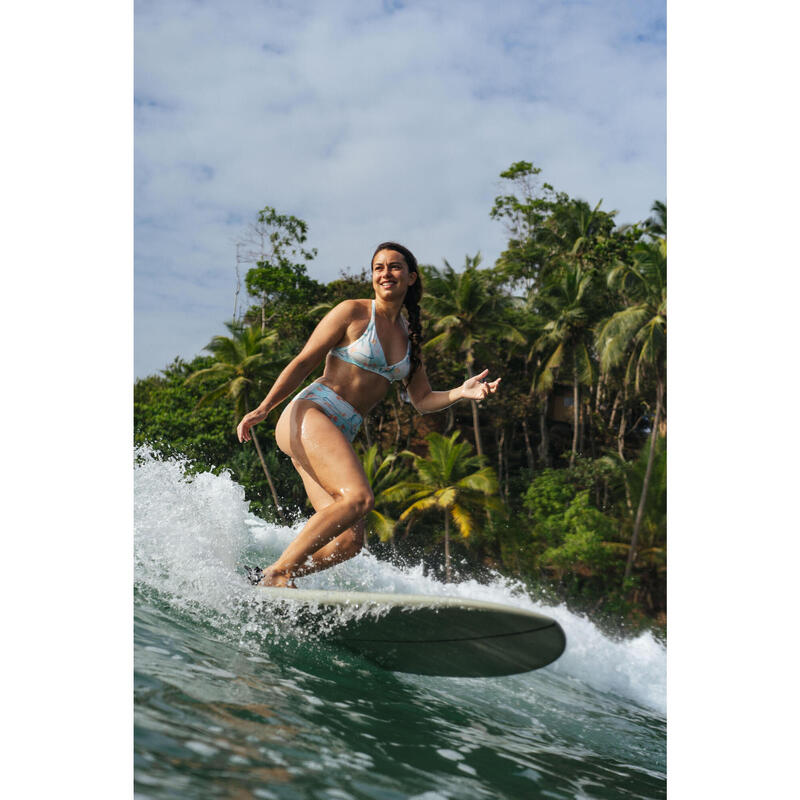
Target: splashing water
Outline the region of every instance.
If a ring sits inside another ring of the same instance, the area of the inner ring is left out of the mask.
[[[168,796],[194,790],[213,797],[217,786],[211,766],[201,786],[195,782],[203,767],[223,760],[248,792],[254,763],[271,775],[255,797],[313,797],[318,790],[352,792],[352,774],[363,775],[363,796],[412,796],[416,782],[434,797],[517,797],[544,790],[554,797],[614,797],[623,789],[633,796],[664,797],[665,648],[650,633],[618,642],[607,637],[591,621],[560,606],[545,606],[530,597],[519,582],[497,575],[488,583],[442,584],[419,567],[403,568],[379,560],[367,551],[341,565],[302,579],[302,588],[456,596],[496,602],[541,612],[558,620],[567,635],[567,650],[554,664],[532,673],[491,679],[457,679],[387,673],[347,653],[317,642],[316,633],[284,619],[270,619],[244,576],[243,563],[271,563],[298,532],[302,521],[290,528],[267,523],[249,513],[243,489],[227,474],[186,477],[184,461],[160,458],[147,448],[138,448],[135,471],[135,535],[137,718],[137,791],[144,796]],[[295,734],[288,736],[291,746],[273,742],[263,751],[243,743],[274,728],[278,724],[316,732],[316,760],[298,754]],[[410,730],[424,736],[436,735],[438,747],[424,752],[411,749],[402,770],[392,761],[379,770],[383,750],[405,750]],[[360,755],[335,743],[336,736],[374,743]],[[229,697],[233,682],[262,697],[258,703]],[[176,687],[194,698],[191,709],[164,700]],[[369,713],[395,692],[400,705]],[[216,735],[202,734],[212,716]],[[332,739],[332,719],[340,728]],[[394,720],[387,732],[387,715]]]

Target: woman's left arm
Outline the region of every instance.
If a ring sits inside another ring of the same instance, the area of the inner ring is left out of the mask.
[[[496,392],[501,379],[500,377],[490,382],[485,382],[484,378],[488,375],[488,369],[470,378],[458,387],[444,391],[436,391],[432,390],[423,366],[420,365],[407,387],[407,391],[412,404],[419,413],[432,413],[446,408],[462,399],[469,399],[479,401]]]

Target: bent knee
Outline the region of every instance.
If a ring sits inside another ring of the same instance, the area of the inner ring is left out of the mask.
[[[374,494],[368,486],[364,488],[345,493],[343,497],[345,501],[355,514],[359,518],[363,517],[371,511],[374,507]]]

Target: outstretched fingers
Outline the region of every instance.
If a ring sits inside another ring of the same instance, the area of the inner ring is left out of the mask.
[[[466,390],[465,397],[478,401],[482,400],[490,394],[495,394],[502,378],[498,378],[493,381],[484,381],[490,370],[486,369],[466,381],[464,386]]]

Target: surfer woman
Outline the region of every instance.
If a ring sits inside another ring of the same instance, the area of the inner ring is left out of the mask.
[[[462,399],[480,400],[497,390],[500,379],[484,383],[488,369],[449,391],[432,391],[421,360],[420,302],[422,286],[415,256],[401,244],[386,242],[378,246],[372,258],[372,282],[375,298],[342,301],[322,319],[299,354],[288,364],[258,408],[243,417],[236,431],[240,442],[250,441],[250,427],[266,418],[269,412],[291,394],[325,358],[324,374],[296,395],[283,411],[274,430],[278,447],[291,458],[315,511],[293,541],[270,567],[249,570],[250,581],[265,586],[294,586],[293,579],[336,565],[355,556],[365,543],[365,516],[373,507],[375,499],[361,463],[352,446],[364,416],[384,397],[392,381],[403,381],[412,404],[421,414],[439,411]],[[405,304],[409,322],[400,313]]]

